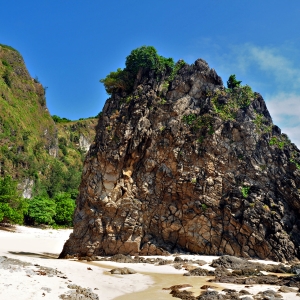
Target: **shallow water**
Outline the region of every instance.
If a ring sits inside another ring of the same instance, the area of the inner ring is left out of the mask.
[[[114,300],[158,300],[169,300],[174,299],[171,294],[170,295],[171,290],[163,290],[163,288],[168,288],[174,285],[185,284],[189,284],[193,286],[187,289],[188,291],[192,291],[196,297],[205,290],[200,289],[203,285],[207,285],[211,286],[215,290],[220,291],[229,286],[237,290],[246,289],[244,285],[208,282],[208,280],[216,278],[213,276],[183,276],[183,274],[164,274],[148,272],[144,272],[138,271],[139,274],[147,275],[155,282],[146,289],[141,291],[123,295],[118,297],[114,298]],[[106,264],[101,264],[101,262],[83,262],[89,264],[90,264],[104,268],[111,269],[117,266],[110,266]],[[265,289],[271,288],[275,288],[275,286],[263,285],[251,285],[254,290],[257,287]],[[270,275],[283,276],[290,276],[293,274],[273,273],[269,273]],[[116,276],[109,273],[109,272],[105,273],[109,276]],[[122,276],[131,276],[129,275],[119,275]],[[253,290],[254,294],[258,292]],[[288,299],[294,299],[293,297]],[[134,282],[131,283],[134,285]]]
[[[155,283],[147,289],[139,292],[131,293],[133,294],[127,294],[113,299],[116,300],[142,300],[140,299],[147,300],[167,300],[174,299],[170,293],[171,290],[162,290],[163,288],[167,288],[173,285],[184,284],[189,284],[194,287],[186,289],[193,292],[198,296],[202,290],[199,288],[204,285],[208,285],[212,286],[217,290],[221,290],[221,287],[217,285],[219,284],[207,282],[210,279],[215,277],[196,277],[184,276],[181,274],[164,274],[146,273],[142,272],[141,274],[148,275],[153,279]]]
[[[114,300],[153,300],[167,300],[174,299],[171,294],[170,295],[171,290],[163,290],[163,288],[168,288],[174,285],[185,284],[189,284],[193,287],[186,289],[195,293],[195,295],[199,295],[203,290],[199,289],[204,285],[212,286],[216,290],[221,290],[225,287],[220,285],[216,283],[212,283],[208,282],[209,279],[213,279],[213,276],[201,276],[197,277],[191,276],[183,276],[183,274],[164,274],[148,272],[144,272],[138,271],[139,274],[148,276],[155,282],[148,288],[141,291],[123,295],[118,297],[114,298]],[[101,261],[94,262],[90,262],[82,261],[84,263],[104,268],[109,269],[115,268],[117,266],[110,266],[107,264],[101,264]],[[115,276],[107,272],[106,274],[109,276]],[[131,276],[129,275],[118,275],[121,276]]]

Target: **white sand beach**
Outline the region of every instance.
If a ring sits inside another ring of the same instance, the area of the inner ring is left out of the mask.
[[[11,232],[0,230],[0,256],[4,256],[59,270],[63,273],[61,277],[55,276],[51,277],[39,275],[34,275],[28,270],[37,270],[36,266],[22,268],[12,267],[6,270],[0,269],[0,300],[23,299],[59,299],[59,295],[63,294],[70,290],[66,286],[71,283],[86,288],[91,288],[100,298],[109,300],[121,295],[145,289],[153,283],[151,277],[138,274],[133,274],[129,276],[112,276],[108,271],[112,268],[91,267],[92,270],[88,270],[89,265],[77,261],[56,259],[69,235],[72,230],[56,230],[31,228],[20,226],[16,226],[16,232]]]
[[[156,265],[143,263],[135,264],[125,264],[113,262],[82,262],[75,260],[56,259],[72,230],[65,230],[43,229],[16,226],[13,232],[0,229],[0,266],[1,266],[1,257],[5,257],[31,263],[31,266],[24,266],[17,263],[10,263],[5,267],[0,267],[0,299],[5,300],[59,299],[60,295],[67,294],[72,291],[67,285],[74,284],[84,288],[90,288],[92,292],[98,295],[100,300],[123,299],[157,299],[173,299],[169,292],[161,289],[178,284],[189,283],[193,286],[192,290],[199,294],[200,287],[206,283],[207,277],[183,277],[184,270],[178,270],[169,265]],[[129,275],[110,275],[109,270],[116,267],[126,267],[134,269],[137,273]],[[253,285],[248,291],[254,294],[269,288],[277,291],[279,286]],[[244,285],[222,284],[209,284],[220,290],[227,288],[233,288],[238,291],[244,288]],[[199,259],[210,262],[217,257],[213,256],[181,255],[182,258]],[[282,293],[284,299],[300,299],[295,293]],[[43,266],[54,270],[44,271]],[[168,256],[164,259],[174,259],[174,256]],[[206,265],[202,267],[211,268]]]

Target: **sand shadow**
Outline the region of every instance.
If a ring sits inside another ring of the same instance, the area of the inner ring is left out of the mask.
[[[0,226],[0,230],[10,232],[15,232],[16,230],[17,229],[13,226],[6,226],[5,224],[5,226],[1,224]]]
[[[11,254],[22,256],[27,256],[39,258],[46,259],[58,259],[59,254],[47,253],[39,253],[27,252],[19,251],[21,252],[7,251]]]

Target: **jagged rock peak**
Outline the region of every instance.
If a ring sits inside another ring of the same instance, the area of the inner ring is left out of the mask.
[[[107,101],[97,127],[97,135],[86,158],[74,220],[74,229],[60,256],[74,255],[83,256],[123,254],[155,255],[170,252],[188,252],[215,255],[227,254],[244,257],[256,257],[277,260],[291,260],[300,256],[300,197],[300,168],[299,151],[272,121],[263,98],[246,86],[238,86],[233,89],[225,89],[219,76],[204,60],[198,59],[193,65],[183,64],[172,80],[162,77],[159,81],[151,71],[139,79],[132,93],[115,92]]]

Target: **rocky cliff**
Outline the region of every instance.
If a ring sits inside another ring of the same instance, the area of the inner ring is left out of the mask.
[[[77,191],[81,176],[83,159],[88,148],[95,135],[95,127],[97,119],[93,118],[60,124],[54,122],[47,108],[46,103],[45,89],[37,78],[33,79],[30,75],[20,53],[12,47],[0,44],[0,178],[9,175],[18,181],[19,187],[25,198],[31,198],[36,195],[46,193],[51,196],[58,192],[66,191],[70,192]]]
[[[45,93],[43,86],[39,83],[37,79],[33,79],[28,72],[21,54],[10,46],[0,45],[0,176],[10,175],[17,179],[25,197],[31,197],[34,172],[38,176],[38,170],[35,166],[39,164],[39,159],[46,156],[54,159],[58,153],[57,130],[46,106]]]
[[[86,158],[74,220],[74,231],[65,245],[60,257],[71,255],[85,256],[123,254],[155,255],[170,252],[187,252],[216,255],[225,254],[246,257],[256,257],[277,260],[290,260],[300,256],[300,193],[300,152],[273,123],[264,101],[260,94],[252,92],[248,86],[225,90],[221,78],[201,58],[192,65],[184,64],[171,81],[166,81],[163,76],[158,82],[153,72],[145,72],[137,78],[132,93],[115,92],[107,101],[98,125],[96,138]]]

